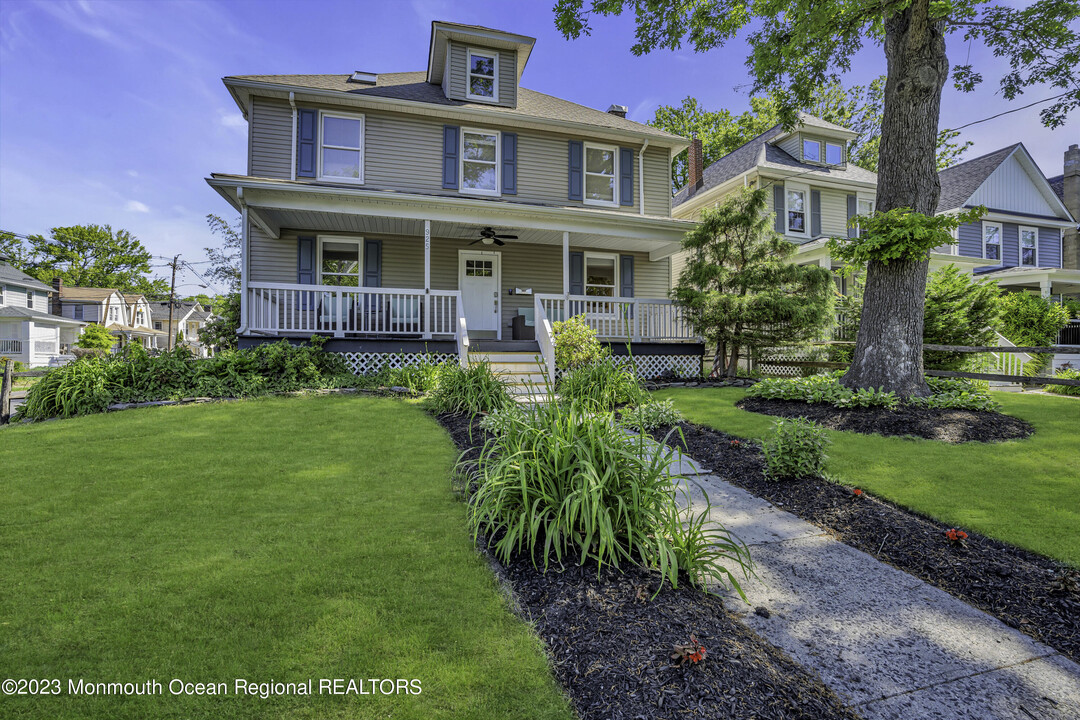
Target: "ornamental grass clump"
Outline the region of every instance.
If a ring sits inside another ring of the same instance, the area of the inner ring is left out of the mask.
[[[388,385],[396,387],[403,387],[414,393],[422,395],[430,393],[436,386],[442,366],[432,355],[426,354],[416,362],[408,363],[403,354],[399,358],[400,366],[387,370],[385,379]]]
[[[821,478],[825,476],[826,450],[830,440],[824,428],[814,422],[804,418],[776,419],[771,434],[762,445],[765,462],[765,475],[767,479],[774,480],[809,478]]]
[[[557,388],[559,395],[564,399],[578,403],[586,409],[596,411],[610,411],[620,404],[639,405],[647,401],[648,395],[636,377],[631,366],[625,365],[611,358],[607,358],[590,364],[581,366],[564,374],[559,380]]]
[[[668,471],[675,458],[675,450],[641,436],[629,436],[613,422],[612,413],[598,413],[577,403],[551,403],[527,408],[518,416],[508,417],[499,432],[486,441],[477,464],[477,488],[469,502],[468,521],[476,539],[486,534],[497,558],[506,563],[515,555],[525,555],[538,567],[575,559],[580,565],[592,559],[600,567],[628,562],[658,569],[664,581],[677,588],[680,571],[700,588],[710,579],[726,579],[739,588],[733,569],[748,573],[749,559],[745,547],[718,524],[706,523],[705,511],[696,516],[682,509],[676,497],[680,486]]]
[[[675,426],[684,419],[682,413],[675,408],[673,400],[668,399],[661,401],[651,401],[632,407],[622,409],[619,420],[620,425],[629,429],[644,432],[656,430],[660,428]]]
[[[441,366],[433,389],[428,399],[428,408],[437,413],[489,413],[506,408],[514,402],[510,394],[509,387],[500,374],[496,373],[487,362],[476,362],[464,367],[457,363],[446,363]]]

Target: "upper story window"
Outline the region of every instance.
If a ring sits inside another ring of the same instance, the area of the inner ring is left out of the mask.
[[[1038,232],[1037,228],[1021,226],[1019,230],[1020,242],[1020,258],[1022,266],[1036,266],[1037,262],[1037,248]]]
[[[806,234],[807,206],[808,189],[804,186],[788,183],[785,189],[787,218],[786,227],[788,233],[797,234]]]
[[[1002,225],[998,223],[983,222],[983,228],[984,258],[997,261],[1001,261],[1001,247]]]
[[[34,306],[34,292],[31,290],[27,290],[26,295],[26,307],[32,309]]]
[[[857,214],[861,216],[869,216],[874,214],[875,208],[875,201],[873,198],[869,198],[859,195],[857,201]],[[861,229],[857,228],[857,232],[861,237]]]
[[[84,306],[81,304],[77,304],[73,306],[73,318],[77,320],[82,320],[84,317]]]
[[[819,141],[815,140],[809,140],[803,139],[803,159],[806,161],[817,162],[821,162],[821,145]]]
[[[617,171],[617,151],[615,147],[592,145],[586,143],[584,147],[585,158],[584,169],[585,188],[584,203],[588,204],[609,205],[614,205],[618,202],[615,194]]]
[[[155,330],[162,331],[163,327],[162,321],[154,321],[153,326]]]
[[[498,102],[498,52],[469,49],[467,60],[467,81],[466,96],[471,99],[477,99]]]
[[[135,313],[136,317],[136,325],[145,325],[145,313],[143,309],[137,308]]]
[[[364,117],[323,112],[321,116],[321,146],[319,156],[319,179],[363,183],[363,155]]]
[[[460,187],[462,192],[476,194],[499,195],[499,162],[500,132],[494,131],[463,129],[461,133],[461,170]]]
[[[835,143],[825,142],[825,159],[827,164],[834,165],[839,165],[843,163],[843,146]]]
[[[114,306],[110,306],[108,310],[108,318],[109,322],[117,322],[119,318],[119,313],[118,308]]]
[[[320,273],[322,285],[338,286],[359,287],[361,283],[361,242],[359,238],[335,238],[320,238]]]
[[[0,286],[0,307],[4,306],[5,301],[4,298],[4,287],[1,283]]]

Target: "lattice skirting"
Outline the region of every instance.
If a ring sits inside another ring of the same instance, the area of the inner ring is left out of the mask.
[[[699,377],[702,372],[702,356],[695,354],[663,354],[661,355],[633,355],[633,361],[637,377],[644,379],[653,379],[661,376],[671,369],[681,377]],[[630,357],[620,355],[616,360],[625,363],[630,362]]]
[[[763,375],[779,377],[801,377],[806,373],[806,369],[792,366],[770,364],[769,360],[784,361],[802,361],[821,360],[820,352],[816,353],[813,349],[804,347],[788,347],[786,348],[771,348],[763,350],[759,353],[754,366],[757,371]]]
[[[394,369],[422,362],[426,359],[435,363],[458,362],[458,355],[451,353],[399,353],[361,352],[337,352],[344,358],[347,365],[354,374],[361,375],[368,375],[376,373],[386,367]]]

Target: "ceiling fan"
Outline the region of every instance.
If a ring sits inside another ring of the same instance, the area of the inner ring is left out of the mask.
[[[471,245],[478,243],[489,245],[493,244],[499,246],[505,245],[504,240],[516,240],[519,236],[508,234],[496,234],[492,227],[485,227],[480,232],[481,237],[469,244]]]

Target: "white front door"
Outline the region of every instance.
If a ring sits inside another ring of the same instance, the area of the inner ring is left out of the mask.
[[[468,331],[494,331],[501,336],[499,323],[501,275],[501,256],[499,252],[466,250],[460,250],[459,255],[459,283]]]

